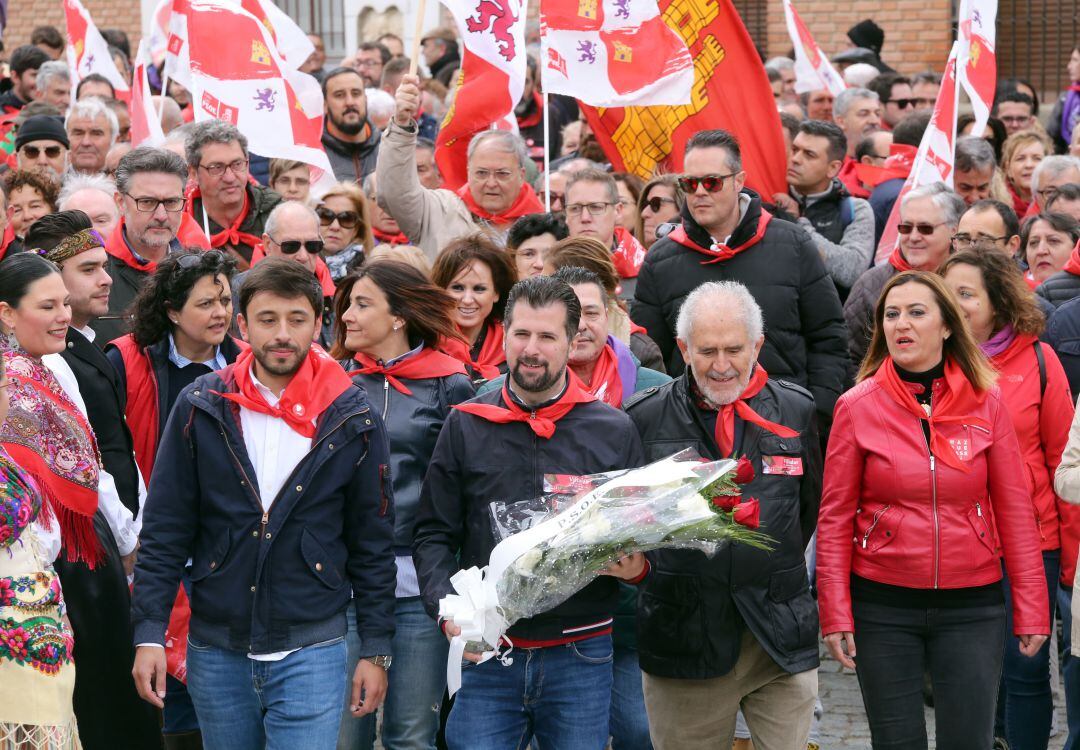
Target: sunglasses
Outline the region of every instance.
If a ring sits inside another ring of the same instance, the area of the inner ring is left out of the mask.
[[[24,156],[32,160],[38,158],[43,150],[46,157],[50,159],[56,159],[62,154],[62,147],[58,145],[53,146],[49,146],[42,148],[37,146],[27,145],[21,149]]]
[[[687,194],[696,192],[699,185],[703,187],[706,192],[717,192],[723,189],[725,180],[734,177],[737,173],[731,173],[723,175],[713,174],[699,177],[685,176],[678,178],[677,183],[681,190]]]
[[[908,235],[915,231],[924,236],[931,236],[937,228],[945,225],[945,223],[933,224],[932,223],[901,223],[897,225],[897,232],[902,235]]]
[[[322,239],[305,241],[297,240],[278,241],[272,237],[269,237],[271,241],[279,246],[283,254],[288,255],[294,255],[303,247],[309,254],[314,255],[321,253],[325,244]]]
[[[895,103],[899,109],[905,109],[916,106],[918,100],[914,98],[900,98],[898,99],[891,99],[886,101],[886,103]]]
[[[664,204],[675,204],[676,202],[673,198],[654,196],[642,202],[640,209],[642,212],[645,208],[649,208],[654,214],[659,212]]]
[[[208,251],[188,252],[177,256],[176,263],[177,268],[186,270],[200,266],[206,260],[210,260],[212,264],[220,264],[224,262],[225,254],[218,250],[206,250]]]
[[[323,206],[319,206],[316,210],[321,226],[330,226],[336,220],[342,229],[352,229],[356,227],[360,219],[359,214],[354,211],[346,211],[337,213]]]

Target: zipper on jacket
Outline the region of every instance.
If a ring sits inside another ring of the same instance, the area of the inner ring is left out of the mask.
[[[936,471],[936,462],[925,433],[922,429],[922,422],[918,420],[917,425],[921,434],[923,435],[928,454],[932,492],[933,543],[933,573],[932,588],[937,589],[939,585],[940,530],[937,500]]]
[[[384,409],[382,415],[383,419],[386,420],[388,412],[389,388],[389,382],[388,378],[384,376]]]
[[[254,490],[255,485],[253,485],[244,468],[233,448],[223,429],[220,433],[224,443],[225,443],[234,462],[244,480],[245,484],[249,489],[252,498],[256,500],[260,509],[262,506],[261,499],[256,494]]]
[[[871,524],[865,533],[862,540],[862,548],[866,549],[868,545],[868,540],[883,516],[891,507],[891,505],[887,505],[875,513]]]

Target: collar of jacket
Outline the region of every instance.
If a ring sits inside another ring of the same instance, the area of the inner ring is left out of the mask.
[[[368,129],[369,135],[365,141],[357,143],[343,141],[329,132],[325,123],[321,141],[324,147],[346,156],[351,157],[355,156],[362,157],[378,148],[381,136],[380,132],[371,124],[370,120],[365,119],[365,125]]]
[[[169,344],[168,335],[160,341],[147,347],[147,353],[156,368],[166,366],[169,361]],[[241,343],[230,335],[226,335],[220,346],[220,352],[227,363],[232,364],[243,349]]]
[[[801,206],[808,207],[827,200],[838,202],[849,194],[846,188],[839,179],[834,178],[831,182],[826,190],[818,193],[804,195],[798,192],[793,188],[789,188],[789,193]]]
[[[737,247],[745,243],[752,238],[757,231],[760,218],[763,209],[760,196],[748,188],[744,188],[741,193],[750,196],[750,204],[726,244],[730,247]],[[713,244],[713,237],[692,218],[688,203],[683,207],[681,216],[683,229],[688,239],[702,248],[710,248]]]
[[[706,425],[702,413],[694,403],[690,387],[690,374],[688,368],[684,373],[674,380],[672,384],[675,407],[683,412],[684,422],[692,425],[697,432],[696,437],[708,448],[714,461],[722,458],[717,452],[716,440],[712,430]],[[771,388],[771,377],[761,391],[746,402],[761,416],[771,421],[779,421],[780,416],[776,397]],[[750,456],[758,450],[758,443],[764,431],[761,427],[749,422],[744,422],[742,438],[738,453],[742,455]]]

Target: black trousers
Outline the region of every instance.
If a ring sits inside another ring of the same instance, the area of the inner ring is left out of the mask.
[[[875,750],[925,750],[928,745],[922,693],[924,671],[929,673],[933,685],[937,750],[986,750],[992,745],[996,698],[1002,664],[1006,617],[1004,605],[948,608],[905,608],[857,600],[853,600],[857,674]]]

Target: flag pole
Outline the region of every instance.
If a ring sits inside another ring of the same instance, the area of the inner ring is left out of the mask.
[[[414,26],[414,35],[410,60],[409,74],[415,76],[418,70],[418,59],[420,54],[421,42],[421,36],[423,32],[423,21],[426,10],[426,0],[417,0],[415,21]]]
[[[167,90],[169,80],[169,76],[165,70],[166,66],[162,65],[162,74],[161,101],[159,102],[158,119],[163,125],[164,109],[164,100],[168,97]]]
[[[542,95],[543,119],[544,149],[545,212],[550,212],[550,143],[549,128],[548,93],[543,90]]]

